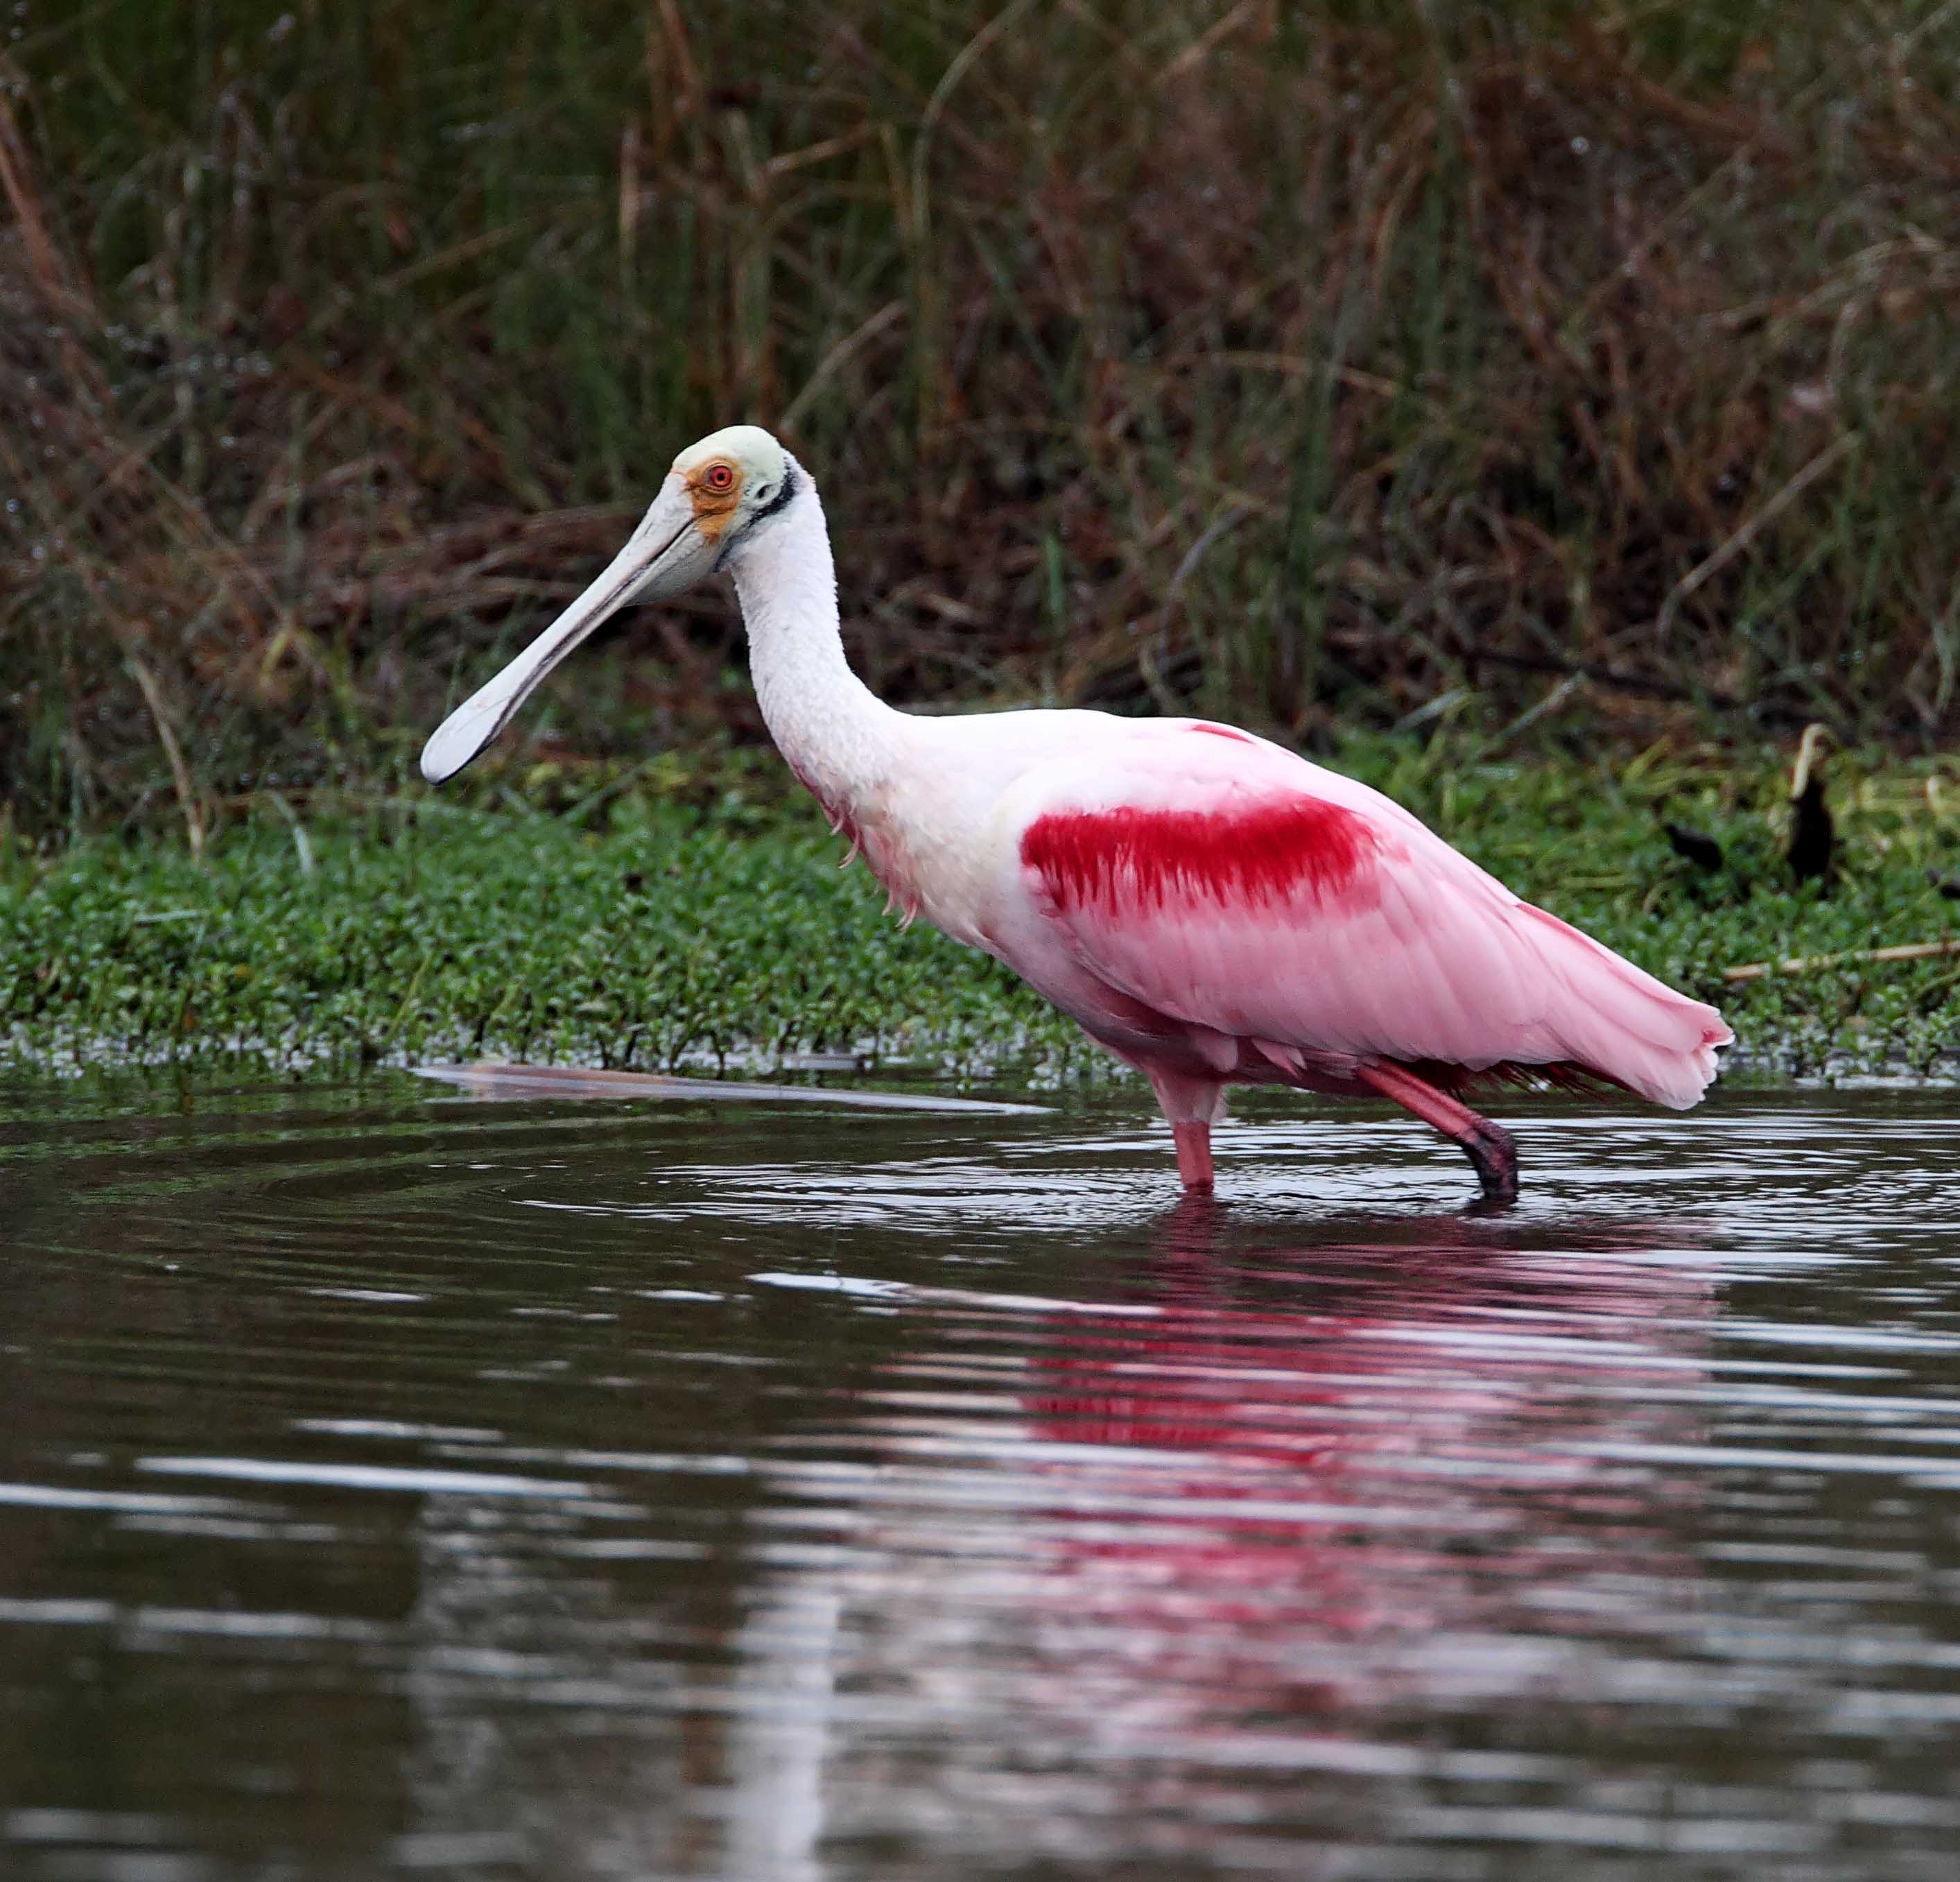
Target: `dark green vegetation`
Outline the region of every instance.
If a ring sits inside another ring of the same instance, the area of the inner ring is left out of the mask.
[[[1068,1026],[1005,973],[922,928],[899,934],[863,870],[837,871],[842,847],[803,808],[759,801],[754,785],[692,810],[628,786],[603,804],[546,814],[511,798],[501,812],[413,799],[298,818],[273,808],[229,828],[197,867],[177,840],[97,839],[54,861],[0,850],[0,1051],[41,1062],[241,1056],[278,1065],[493,1055],[653,1068],[682,1063],[780,1064],[809,1050],[858,1050],[968,1072],[1052,1075],[1099,1062]],[[1651,754],[1615,766],[1516,768],[1402,743],[1351,746],[1341,756],[1519,889],[1673,982],[1723,1005],[1754,1067],[1807,1073],[1848,1068],[1954,1072],[1960,957],[1828,968],[1728,986],[1720,970],[1732,964],[1943,939],[1960,933],[1960,906],[1930,878],[1960,871],[1960,769],[1894,764],[1867,775],[1840,760],[1831,793],[1839,836],[1835,884],[1792,889],[1780,851],[1786,812],[1780,771],[1706,768]],[[1710,874],[1675,854],[1661,829],[1663,814],[1713,835],[1726,861]]]
[[[226,853],[192,899],[246,892],[285,839],[227,831],[263,788],[397,781],[444,703],[593,572],[681,444],[736,417],[776,425],[818,473],[837,528],[853,642],[873,683],[899,697],[1198,706],[1324,748],[1338,725],[1445,724],[1477,737],[1527,718],[1535,745],[1782,737],[1810,718],[1898,750],[1933,750],[1960,725],[1955,339],[1960,295],[1960,11],[1925,0],[1668,0],[1637,6],[1286,0],[603,0],[555,7],[523,0],[28,0],[0,75],[0,815],[37,842],[174,817]],[[530,747],[589,757],[756,736],[728,610],[714,597],[638,621],[521,734]],[[373,986],[327,1032],[392,1048],[409,1040]],[[156,923],[145,948],[224,958],[216,931]],[[489,970],[441,1005],[496,1011],[505,983]],[[117,873],[94,852],[72,879],[107,885]],[[323,835],[323,885],[352,866]]]

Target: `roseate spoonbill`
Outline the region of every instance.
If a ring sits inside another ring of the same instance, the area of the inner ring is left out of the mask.
[[[1517,1159],[1510,1134],[1466,1107],[1456,1094],[1475,1078],[1616,1085],[1676,1109],[1700,1098],[1732,1033],[1718,1015],[1509,891],[1384,795],[1239,729],[1197,719],[1130,720],[1088,710],[1023,710],[962,717],[910,716],[874,698],[845,660],[826,519],[811,477],[768,432],[745,425],[720,430],[680,454],[626,546],[552,626],[436,729],[421,758],[431,782],[452,777],[497,734],[530,691],[606,619],[626,603],[675,595],[725,568],[734,578],[761,710],[787,763],[905,912],[1001,960],[1149,1080],[1172,1131],[1184,1187],[1208,1192],[1214,1180],[1210,1138],[1228,1084],[1264,1084],[1393,1100],[1461,1146],[1491,1203],[1516,1197]]]

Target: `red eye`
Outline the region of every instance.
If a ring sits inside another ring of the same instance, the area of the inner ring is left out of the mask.
[[[734,480],[734,475],[730,467],[725,464],[718,463],[711,467],[705,473],[705,481],[710,489],[718,492],[724,492],[732,488]]]

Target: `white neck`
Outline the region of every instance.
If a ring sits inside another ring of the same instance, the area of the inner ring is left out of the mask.
[[[753,683],[766,724],[787,761],[833,814],[861,811],[888,775],[904,740],[906,718],[876,699],[851,669],[842,648],[833,560],[822,507],[808,473],[796,467],[798,492],[782,513],[758,526],[752,537],[737,545],[730,563],[746,628]]]

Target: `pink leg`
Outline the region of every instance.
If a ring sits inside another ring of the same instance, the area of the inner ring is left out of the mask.
[[[1185,1190],[1195,1194],[1209,1195],[1214,1189],[1214,1170],[1210,1142],[1210,1125],[1205,1122],[1176,1123],[1172,1127],[1180,1177]]]
[[[1209,1196],[1214,1188],[1214,1172],[1210,1142],[1210,1128],[1223,1112],[1223,1084],[1217,1080],[1163,1071],[1144,1065],[1164,1115],[1172,1129],[1181,1180],[1187,1193]]]
[[[1516,1201],[1518,1189],[1516,1147],[1509,1133],[1399,1065],[1382,1062],[1357,1066],[1354,1076],[1432,1126],[1462,1148],[1476,1170],[1486,1204],[1508,1205]]]

